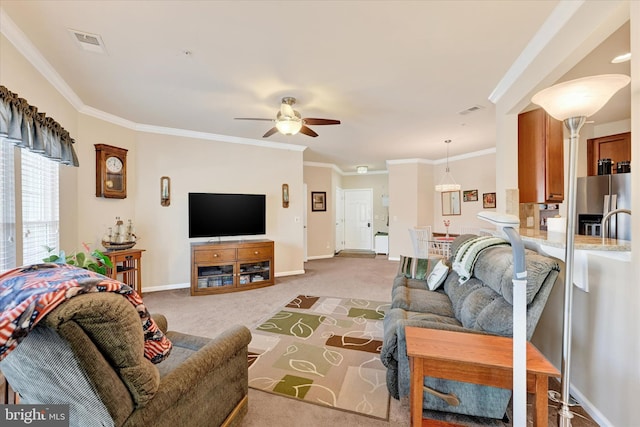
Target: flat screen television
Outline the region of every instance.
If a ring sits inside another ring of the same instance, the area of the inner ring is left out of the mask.
[[[257,235],[266,234],[266,198],[264,194],[193,193],[189,193],[188,197],[189,209],[189,238],[206,237]]]

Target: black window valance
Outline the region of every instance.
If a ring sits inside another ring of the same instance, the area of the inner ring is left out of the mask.
[[[37,107],[30,105],[26,100],[11,92],[4,86],[0,85],[0,136],[21,147],[42,155],[66,165],[79,166],[78,159],[72,144],[75,142],[60,124],[44,113],[38,112]]]

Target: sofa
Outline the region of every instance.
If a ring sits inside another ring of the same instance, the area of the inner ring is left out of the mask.
[[[139,313],[133,305],[119,294],[110,292],[93,292],[75,296],[60,304],[43,318],[9,355],[0,362],[0,368],[15,391],[19,393],[21,402],[33,404],[69,404],[69,425],[81,427],[100,426],[238,426],[247,411],[248,381],[248,345],[251,339],[250,331],[243,326],[233,326],[213,339],[168,331],[166,318],[159,314],[153,316],[154,321],[172,343],[171,353],[160,363],[154,364],[144,356],[144,334]]]
[[[410,391],[410,370],[406,346],[405,327],[410,326],[473,333],[512,336],[512,292],[513,262],[512,249],[504,240],[478,251],[465,278],[450,266],[455,265],[460,271],[460,253],[484,238],[473,235],[460,235],[451,244],[451,257],[440,262],[436,259],[420,260],[402,256],[399,271],[393,282],[391,308],[384,318],[384,341],[381,353],[381,360],[387,368],[387,386],[390,393],[396,399],[408,396]],[[423,409],[499,419],[504,418],[511,395],[511,390],[460,382],[426,377]],[[546,302],[559,274],[560,268],[556,260],[525,249],[527,276],[527,340],[531,339]],[[429,290],[434,274],[444,263],[447,267],[441,278],[443,284],[435,290]]]

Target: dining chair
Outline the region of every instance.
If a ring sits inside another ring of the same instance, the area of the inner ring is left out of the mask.
[[[414,251],[414,256],[417,258],[424,258],[428,257],[429,251],[430,242],[432,238],[431,226],[419,226],[408,229],[411,239]]]

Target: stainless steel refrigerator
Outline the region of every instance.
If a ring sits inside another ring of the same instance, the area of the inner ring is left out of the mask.
[[[631,241],[631,216],[625,213],[620,213],[610,217],[605,230],[601,230],[599,225],[604,214],[614,209],[631,209],[631,173],[616,174],[582,177],[577,179],[576,210],[577,214],[576,223],[576,234],[601,236],[603,231],[609,237]]]

